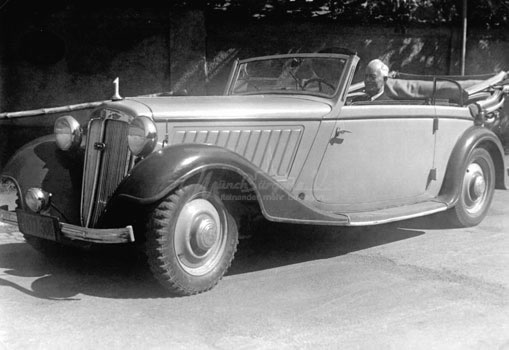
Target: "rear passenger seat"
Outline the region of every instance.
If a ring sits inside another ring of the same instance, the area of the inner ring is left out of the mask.
[[[426,102],[430,102],[433,96],[434,82],[427,80],[422,80],[389,78],[386,83],[385,88],[386,94],[393,99],[398,100],[413,100]],[[464,89],[449,81],[440,80],[436,82],[436,92],[434,96],[436,103],[443,104],[459,105],[461,102],[465,102],[468,98],[468,94]]]
[[[484,90],[492,84],[499,81],[507,73],[502,72],[495,74],[491,74],[464,76],[437,76],[437,89],[435,99],[435,103],[441,105],[460,105],[462,96],[463,105],[467,105],[479,99],[486,98],[486,92],[478,92]],[[390,101],[377,101],[377,104],[430,104],[433,93],[433,82],[434,76],[426,75],[418,75],[395,72],[391,72],[385,87],[386,94],[394,100]],[[351,97],[362,94],[361,90],[364,86],[363,82],[350,85],[348,97]],[[365,102],[355,102],[355,104],[371,104],[372,102],[367,101]],[[461,87],[461,89],[452,81],[457,82]],[[508,98],[505,105],[509,105],[509,100]]]

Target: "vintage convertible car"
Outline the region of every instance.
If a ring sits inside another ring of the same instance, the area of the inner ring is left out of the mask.
[[[270,221],[309,224],[338,225],[372,225],[407,219],[444,211],[459,226],[477,225],[484,218],[490,206],[495,188],[507,188],[509,173],[504,152],[507,113],[504,109],[504,96],[509,93],[506,72],[482,78],[395,76],[387,81],[386,90],[393,100],[370,102],[354,102],[363,84],[351,84],[360,58],[352,52],[278,55],[236,61],[223,96],[170,96],[166,94],[128,98],[117,97],[100,105],[84,120],[70,113],[55,120],[54,133],[34,140],[17,151],[1,171],[2,187],[13,189],[14,201],[0,204],[0,220],[18,226],[28,242],[39,249],[55,244],[143,242],[154,277],[176,295],[188,295],[206,291],[216,285],[231,264],[238,242],[238,230],[245,228],[258,212]]]

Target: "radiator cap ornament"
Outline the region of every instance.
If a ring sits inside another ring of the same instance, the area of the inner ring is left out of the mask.
[[[123,98],[120,96],[119,91],[119,79],[118,77],[113,81],[114,87],[114,93],[112,97],[110,98],[114,101],[122,100]]]

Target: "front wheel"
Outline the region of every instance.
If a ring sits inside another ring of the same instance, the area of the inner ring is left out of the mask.
[[[150,214],[148,219],[146,247],[149,265],[157,280],[175,295],[191,295],[207,291],[217,284],[229,267],[234,256],[238,241],[238,233],[235,221],[226,209],[220,198],[202,185],[192,184],[179,189],[164,199]]]
[[[458,226],[465,227],[473,226],[478,224],[483,220],[487,213],[493,197],[495,184],[495,173],[493,161],[488,151],[482,148],[478,148],[473,150],[468,159],[462,181],[460,196],[456,205],[451,212],[451,218],[454,224]]]

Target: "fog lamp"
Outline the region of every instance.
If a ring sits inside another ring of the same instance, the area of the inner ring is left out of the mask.
[[[154,149],[157,143],[157,132],[156,127],[154,123],[150,118],[146,117],[137,117],[130,123],[129,127],[128,138],[128,142],[129,148],[134,155],[143,157],[151,153]]]
[[[50,193],[46,192],[39,188],[29,188],[25,195],[25,202],[29,209],[37,213],[41,211],[49,208],[51,195]]]
[[[82,135],[82,131],[78,121],[71,116],[62,116],[55,121],[54,128],[54,132],[56,139],[57,146],[62,150],[66,151],[80,146]]]

